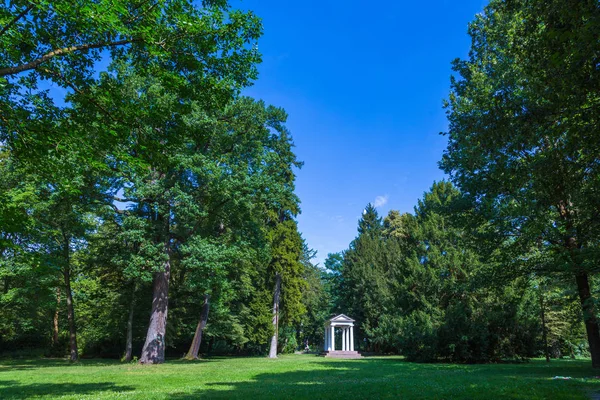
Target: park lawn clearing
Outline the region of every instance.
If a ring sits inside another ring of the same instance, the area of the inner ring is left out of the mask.
[[[460,365],[448,364],[421,364],[405,362],[401,357],[367,357],[359,360],[327,359],[311,355],[286,355],[274,360],[265,358],[219,357],[193,362],[170,360],[166,364],[145,366],[108,360],[84,360],[71,366],[67,361],[56,359],[16,360],[0,360],[0,399],[44,398],[51,399],[180,399],[206,398],[229,399],[281,399],[285,398],[318,399],[350,398],[363,399],[392,398],[419,399],[589,399],[600,392],[600,380],[594,377],[600,373],[591,368],[590,360],[559,360],[547,363],[541,359],[519,364]],[[572,379],[552,379],[556,376],[570,377]]]

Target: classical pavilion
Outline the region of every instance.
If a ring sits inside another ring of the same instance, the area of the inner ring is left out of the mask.
[[[326,357],[345,358],[361,358],[360,354],[354,350],[354,320],[344,314],[340,314],[326,321],[325,326],[325,331],[324,354]],[[341,349],[336,349],[335,344],[336,330],[341,334],[342,340]]]

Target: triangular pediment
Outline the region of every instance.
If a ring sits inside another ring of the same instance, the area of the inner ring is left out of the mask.
[[[331,322],[354,322],[354,320],[344,314],[340,314],[334,317],[329,320]]]

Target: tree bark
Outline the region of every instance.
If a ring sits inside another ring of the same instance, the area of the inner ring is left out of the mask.
[[[185,358],[191,360],[198,359],[199,350],[201,344],[203,331],[207,323],[209,313],[210,303],[210,295],[205,294],[201,313],[201,317],[198,323],[192,343],[188,352]]]
[[[137,39],[126,39],[113,42],[106,42],[82,44],[77,46],[73,46],[55,49],[28,63],[12,67],[0,68],[0,77],[18,74],[25,71],[35,69],[40,65],[53,58],[62,56],[77,52],[81,52],[93,49],[99,49],[107,47],[115,47],[130,44],[141,40]]]
[[[165,338],[168,308],[168,295],[170,272],[170,262],[166,261],[163,271],[155,274],[153,285],[153,298],[151,315],[145,343],[143,347],[141,356],[140,363],[145,364],[154,364],[163,363],[165,359]]]
[[[565,224],[565,230],[569,233],[564,239],[564,247],[569,253],[570,258],[574,268],[575,276],[579,298],[581,303],[592,363],[592,368],[600,368],[600,329],[598,323],[594,301],[591,294],[588,278],[588,274],[582,269],[580,264],[577,260],[577,254],[581,249],[581,244],[578,239],[577,230],[574,226],[572,219],[573,217],[572,202],[560,202],[558,206],[559,214],[562,218]]]
[[[542,333],[542,337],[544,345],[544,355],[545,353],[546,362],[550,362],[549,350],[548,347],[547,332],[545,314],[545,307],[543,293],[541,287],[540,290],[540,307],[541,311]]]
[[[69,245],[69,241],[65,245],[65,253],[67,256],[67,262],[63,270],[63,275],[65,284],[66,294],[67,314],[69,327],[70,337],[70,361],[74,362],[78,360],[78,352],[76,331],[75,318],[72,294],[70,282],[70,272]]]
[[[61,291],[60,287],[57,287],[56,292],[57,303],[54,315],[53,322],[53,331],[52,346],[55,347],[58,345],[59,333],[59,314],[61,298]]]
[[[578,292],[583,311],[584,321],[586,329],[593,368],[600,368],[600,331],[594,303],[591,294],[587,273],[581,272],[576,274],[576,280]]]
[[[271,341],[269,354],[269,358],[277,358],[278,331],[279,313],[279,303],[281,288],[281,275],[277,272],[275,278],[275,283],[273,301],[273,318],[272,320],[274,332]]]
[[[126,348],[123,360],[127,362],[131,361],[132,357],[132,336],[133,324],[134,312],[136,300],[136,291],[137,285],[134,284],[133,287],[132,297],[130,303],[128,319],[127,323],[126,342]]]

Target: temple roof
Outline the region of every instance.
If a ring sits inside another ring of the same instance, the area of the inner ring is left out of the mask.
[[[356,321],[352,319],[344,314],[340,314],[336,316],[330,319],[329,318],[329,322],[354,322]]]

